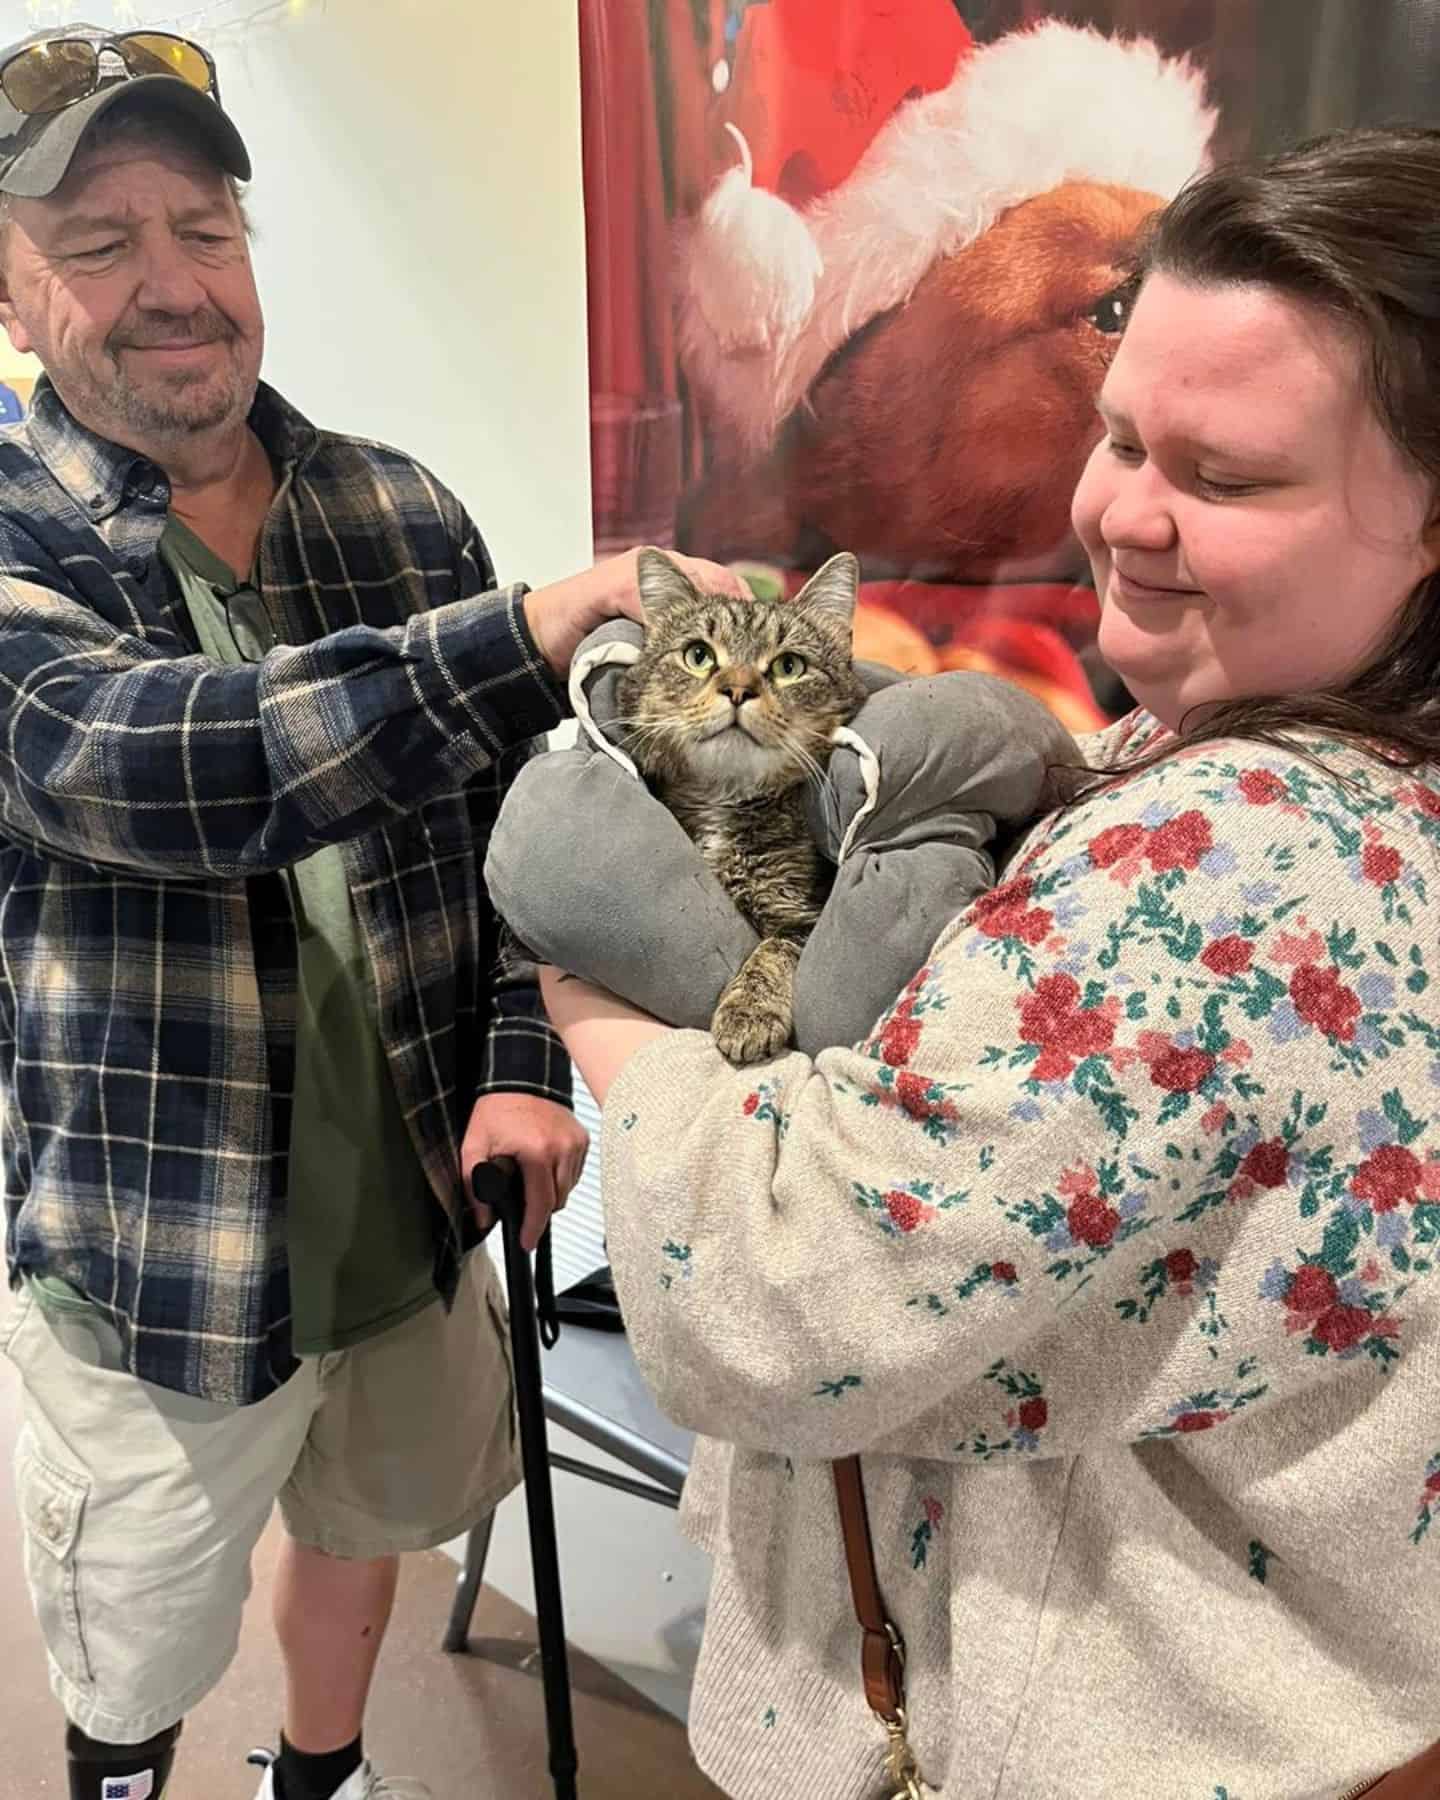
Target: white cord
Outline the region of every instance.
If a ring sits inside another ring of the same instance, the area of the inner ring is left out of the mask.
[[[880,765],[878,755],[859,734],[842,725],[833,731],[831,741],[855,752],[859,760],[866,798],[853,817],[846,831],[839,850],[838,862],[843,863],[850,854],[860,825],[875,809],[879,797]]]
[[[578,724],[595,746],[637,781],[641,779],[636,766],[626,753],[608,739],[594,721],[584,683],[586,679],[594,670],[610,665],[634,665],[642,654],[640,646],[621,641],[613,641],[595,647],[572,663],[568,685],[569,696]]]

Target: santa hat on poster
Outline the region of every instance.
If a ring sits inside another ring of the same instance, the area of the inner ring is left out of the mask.
[[[948,82],[902,102],[885,118],[843,178],[801,207],[756,182],[751,146],[733,124],[739,164],[722,176],[681,236],[678,320],[681,356],[688,376],[750,451],[764,449],[833,353],[867,322],[905,301],[937,258],[963,250],[1011,206],[1073,180],[1128,186],[1167,199],[1205,165],[1217,114],[1207,103],[1203,74],[1186,58],[1165,58],[1150,40],[1110,38],[1094,30],[1051,21],[977,48],[962,45]],[[770,145],[764,161],[771,170],[784,166],[783,146]]]

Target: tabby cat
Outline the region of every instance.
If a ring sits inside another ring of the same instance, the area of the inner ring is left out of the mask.
[[[646,549],[639,558],[639,584],[648,622],[640,660],[627,671],[618,689],[625,748],[657,796],[668,806],[761,941],[721,995],[711,1023],[720,1052],[738,1065],[764,1061],[779,1052],[792,1033],[794,976],[801,949],[822,908],[834,874],[807,829],[803,801],[806,783],[821,776],[830,753],[832,731],[852,718],[865,695],[852,667],[852,626],[859,567],[851,554],[834,556],[791,601],[739,600],[701,591],[662,553]]]

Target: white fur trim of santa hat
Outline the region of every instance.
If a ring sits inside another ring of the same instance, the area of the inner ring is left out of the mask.
[[[1073,179],[1128,186],[1168,199],[1202,167],[1217,115],[1206,101],[1204,75],[1186,58],[1165,58],[1150,40],[1111,38],[1091,29],[1053,21],[1007,35],[964,58],[949,86],[904,104],[874,139],[848,179],[801,214],[777,196],[752,186],[749,152],[738,132],[742,163],[720,179],[680,241],[678,327],[681,360],[688,377],[752,450],[765,447],[833,353],[867,321],[906,300],[934,261],[975,241],[1007,208]]]

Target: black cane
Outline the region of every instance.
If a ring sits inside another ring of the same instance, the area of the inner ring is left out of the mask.
[[[546,1425],[544,1412],[536,1299],[529,1258],[519,1242],[524,1215],[524,1184],[516,1166],[508,1158],[477,1165],[471,1177],[474,1200],[492,1210],[501,1227],[507,1283],[517,1409],[533,1571],[551,1774],[556,1800],[576,1800],[578,1759],[575,1742]]]

